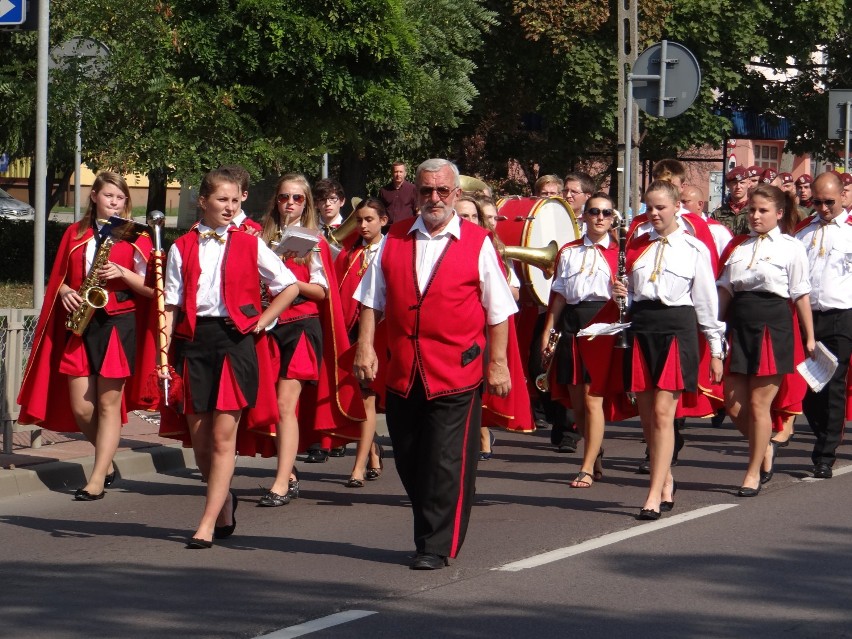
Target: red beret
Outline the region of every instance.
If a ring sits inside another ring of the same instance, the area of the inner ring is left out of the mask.
[[[761,183],[771,184],[778,176],[778,173],[774,169],[768,168],[763,171],[760,180]]]
[[[781,172],[778,176],[781,180],[782,184],[789,184],[794,182],[794,179],[791,173],[787,172]]]
[[[726,176],[726,181],[731,182],[740,182],[747,178],[747,173],[745,168],[741,166],[736,166],[728,172]]]
[[[840,178],[844,186],[851,185],[852,185],[852,173],[841,173]]]
[[[756,177],[760,176],[763,172],[762,168],[756,165],[752,165],[746,169],[747,177],[751,178],[752,177]]]
[[[805,173],[797,178],[794,183],[799,186],[810,184],[814,181],[810,174]]]

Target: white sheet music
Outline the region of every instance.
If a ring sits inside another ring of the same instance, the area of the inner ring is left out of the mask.
[[[832,377],[838,365],[838,360],[821,342],[817,341],[816,345],[814,358],[807,358],[797,366],[797,370],[814,392],[820,392]]]
[[[630,327],[630,322],[624,323],[614,322],[616,323],[594,323],[580,330],[577,334],[578,337],[583,336],[587,336],[592,337],[600,335],[614,335]]]

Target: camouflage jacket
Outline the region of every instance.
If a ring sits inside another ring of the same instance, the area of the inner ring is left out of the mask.
[[[734,236],[749,233],[749,228],[747,216],[748,210],[748,206],[743,207],[737,214],[726,204],[719,207],[712,212],[711,217],[729,229]]]

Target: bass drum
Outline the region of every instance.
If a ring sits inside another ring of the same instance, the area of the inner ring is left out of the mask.
[[[527,248],[544,248],[554,239],[560,248],[566,244],[581,237],[580,229],[575,215],[569,204],[559,197],[551,198],[505,198],[497,202],[498,210],[496,232],[506,246],[517,246]],[[539,268],[523,262],[517,261],[516,273],[522,282],[522,301],[531,301],[540,306],[548,306],[550,294],[551,278],[547,278]]]

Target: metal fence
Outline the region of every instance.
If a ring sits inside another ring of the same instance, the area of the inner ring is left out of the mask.
[[[41,429],[30,426],[22,426],[16,424],[20,411],[16,401],[26,364],[32,347],[34,332],[39,313],[34,309],[0,309],[0,419],[3,425],[2,431],[3,453],[12,453],[13,437],[14,432],[29,432],[29,446],[38,447],[41,443]]]

